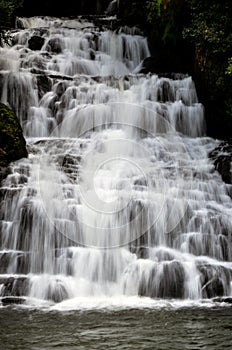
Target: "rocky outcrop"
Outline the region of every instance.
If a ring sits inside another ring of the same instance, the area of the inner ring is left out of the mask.
[[[228,184],[232,184],[232,139],[230,139],[226,141],[222,141],[214,150],[210,152],[209,156],[214,162],[215,167],[216,169],[221,175],[223,181]]]
[[[8,169],[7,167],[11,161],[14,161],[29,156],[26,148],[26,142],[24,138],[22,129],[17,117],[13,111],[4,104],[0,102],[0,183],[4,177],[8,174]]]

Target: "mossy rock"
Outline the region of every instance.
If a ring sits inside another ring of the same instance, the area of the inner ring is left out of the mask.
[[[29,156],[26,148],[26,142],[24,138],[22,129],[18,119],[14,112],[4,104],[0,102],[0,166],[5,166],[11,162]]]

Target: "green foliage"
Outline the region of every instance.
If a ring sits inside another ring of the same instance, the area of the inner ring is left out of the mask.
[[[214,118],[218,119],[219,125],[224,118],[229,126],[228,118],[232,120],[232,81],[231,77],[232,73],[232,11],[231,0],[206,0],[202,1],[196,0],[188,0],[191,13],[191,21],[185,27],[183,31],[183,37],[194,45],[196,49],[196,66],[199,70],[205,86],[208,100],[213,106],[212,108],[215,114]]]
[[[25,0],[0,0],[0,10],[1,14],[0,21],[0,28],[7,29],[12,28],[12,21],[14,17],[15,11],[23,5],[23,1]]]
[[[227,74],[232,76],[232,58],[231,56],[228,60],[228,65],[226,70],[226,74]]]
[[[146,3],[147,14],[147,18],[148,22],[152,23],[154,16],[160,16],[161,14],[161,5],[163,2],[163,0],[147,0]]]
[[[24,0],[0,0],[0,44],[5,40],[7,39],[6,32],[8,30],[14,27],[15,15],[17,9],[21,7],[22,7]]]
[[[144,30],[149,37],[152,42],[162,42],[166,44],[174,44],[181,38],[182,40],[182,33],[183,25],[186,21],[188,17],[188,14],[186,14],[187,8],[185,0],[131,0],[121,0],[120,3],[121,8],[123,8],[123,17],[127,20],[133,24],[138,24],[140,28]]]
[[[208,50],[211,54],[222,55],[230,50],[231,50],[232,40],[232,28],[231,17],[232,13],[231,0],[221,0],[220,2],[217,0],[208,0],[202,1],[192,0],[188,0],[191,11],[191,20],[189,24],[185,28],[183,32],[183,36],[187,39],[192,41],[196,46],[201,47],[201,49]]]

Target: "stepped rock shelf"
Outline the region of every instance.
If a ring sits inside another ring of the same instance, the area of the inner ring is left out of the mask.
[[[27,143],[28,157],[11,163],[11,170],[1,186],[0,292],[2,303],[22,302],[32,305],[77,305],[82,301],[92,304],[97,300],[116,301],[125,305],[134,299],[146,304],[161,300],[231,300],[232,258],[231,242],[232,216],[231,185],[224,182],[208,155],[219,145],[219,141],[206,136],[203,105],[199,102],[192,76],[177,74],[171,77],[140,73],[145,59],[150,56],[147,40],[134,28],[123,27],[113,31],[106,26],[97,27],[89,18],[61,19],[49,17],[18,18],[19,29],[12,31],[12,45],[0,48],[0,100],[14,110],[19,119]]]

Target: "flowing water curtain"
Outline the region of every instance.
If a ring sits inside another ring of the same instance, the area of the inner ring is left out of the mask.
[[[199,103],[194,83],[191,77],[179,74],[173,79],[151,75],[136,74],[141,61],[150,55],[146,38],[133,29],[123,28],[115,32],[106,28],[101,30],[92,23],[81,18],[62,20],[48,17],[18,18],[24,28],[13,34],[13,46],[2,48],[7,64],[1,72],[1,100],[16,110],[27,137],[29,158],[12,164],[12,172],[6,179],[1,190],[1,214],[2,222],[1,259],[2,263],[1,292],[3,297],[12,295],[29,297],[56,303],[74,298],[108,298],[145,296],[154,299],[160,298],[195,299],[229,295],[231,278],[231,200],[226,186],[208,158],[208,153],[218,144],[217,140],[206,137],[203,105]],[[38,34],[43,40],[42,46],[35,50],[32,42]]]

